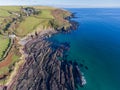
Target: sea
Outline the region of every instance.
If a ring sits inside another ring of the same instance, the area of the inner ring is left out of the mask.
[[[81,65],[80,69],[83,74],[86,84],[85,83],[84,87],[79,87],[79,85],[77,90],[120,90],[120,8],[68,8],[70,9],[66,8],[65,9],[75,14],[75,18],[71,19],[79,23],[79,25],[77,29],[75,30],[73,30],[69,33],[60,33],[52,36],[51,39],[55,40],[53,41],[64,42],[69,42],[70,44],[70,50],[67,52],[68,56],[68,60],[76,61],[79,65]]]

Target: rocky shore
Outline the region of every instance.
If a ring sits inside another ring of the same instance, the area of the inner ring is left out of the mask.
[[[25,63],[22,65],[21,66],[17,74],[9,85],[3,87],[2,90],[76,90],[76,89],[78,85],[82,87],[85,83],[85,82],[79,67],[77,64],[77,62],[67,61],[67,57],[66,53],[69,49],[70,48],[70,44],[68,42],[58,43],[49,40],[49,39],[53,34],[61,32],[68,32],[77,28],[77,23],[70,20],[72,17],[72,13],[71,16],[64,18],[66,20],[71,24],[70,27],[64,28],[64,27],[59,30],[53,30],[53,29],[46,31],[41,31],[40,33],[36,32],[35,32],[34,36],[33,34],[25,37],[20,42],[23,47],[24,54],[25,58]]]
[[[24,47],[24,51],[27,55],[25,64],[23,66],[19,72],[18,72],[19,74],[17,78],[11,86],[7,87],[7,90],[74,90],[76,89],[76,85],[78,84],[83,87],[84,83],[82,79],[82,75],[78,66],[76,62],[75,62],[64,60],[65,54],[69,49],[70,47],[69,43],[66,42],[62,43],[58,43],[52,42],[46,39],[54,32],[50,32],[42,35],[38,34],[33,36],[34,37],[28,37],[30,38],[28,42],[26,43]],[[59,58],[62,58],[62,60],[59,60]]]
[[[18,12],[14,11],[14,9],[11,13],[11,16],[4,19],[7,23],[2,24],[0,33],[4,35],[8,35],[11,40],[11,44],[9,48],[8,47],[8,51],[5,55],[5,59],[9,61],[9,62],[4,63],[4,68],[8,67],[8,73],[10,74],[5,75],[3,74],[4,77],[1,79],[0,90],[75,90],[78,85],[83,86],[84,82],[83,77],[80,70],[79,65],[77,65],[77,62],[68,61],[67,58],[66,52],[68,51],[70,47],[70,43],[66,42],[61,43],[59,42],[51,41],[49,38],[54,34],[63,32],[67,33],[71,31],[76,29],[78,25],[76,22],[72,21],[71,22],[71,18],[75,16],[71,13],[65,10],[55,8],[41,7],[15,7],[13,8],[18,8]],[[47,12],[47,15],[44,16],[44,12]],[[3,32],[4,28],[2,27],[5,27],[6,32]],[[33,20],[33,21],[36,21],[32,23],[28,23]],[[16,61],[12,64],[10,63],[14,61]],[[1,69],[1,71],[3,67],[2,65]],[[7,66],[10,65],[9,67]],[[4,69],[3,72],[5,71]]]

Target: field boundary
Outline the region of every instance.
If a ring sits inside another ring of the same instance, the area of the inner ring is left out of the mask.
[[[0,58],[0,62],[4,60],[7,56],[12,47],[12,46],[14,42],[15,41],[11,38],[10,37],[10,42],[7,49],[6,50],[2,58]]]

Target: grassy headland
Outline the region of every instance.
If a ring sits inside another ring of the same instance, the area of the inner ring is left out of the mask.
[[[66,30],[71,27],[71,23],[66,18],[71,16],[71,13],[68,12],[63,10],[50,7],[46,7],[42,6],[41,7],[37,6],[33,7],[25,6],[0,6],[0,58],[2,58],[7,50],[10,46],[8,45],[11,45],[10,40],[10,35],[16,35],[16,37],[21,38],[22,38],[29,34],[33,32],[38,32],[42,30],[47,30],[51,29],[56,30]],[[20,54],[18,40],[17,42],[16,38],[12,38],[14,42],[13,44],[12,42],[12,46],[6,57],[1,61],[0,62],[0,84],[3,84],[8,78],[14,70],[15,64],[16,62],[20,61]]]

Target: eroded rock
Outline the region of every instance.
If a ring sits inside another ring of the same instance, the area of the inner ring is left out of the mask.
[[[61,43],[57,44],[53,42],[51,42],[45,39],[46,38],[41,38],[41,36],[37,35],[38,36],[33,38],[33,39],[26,43],[24,50],[28,56],[26,59],[26,63],[23,65],[22,69],[19,73],[19,75],[15,82],[12,85],[8,90],[12,90],[12,88],[16,88],[16,90],[75,90],[76,88],[76,84],[79,84],[80,86],[84,85],[82,83],[82,75],[78,66],[76,62],[74,63],[71,61],[64,60],[65,57],[66,59],[67,57],[67,55],[64,55],[70,47],[70,44],[66,42],[65,43]],[[60,60],[57,58],[60,57],[64,59],[62,60]]]

